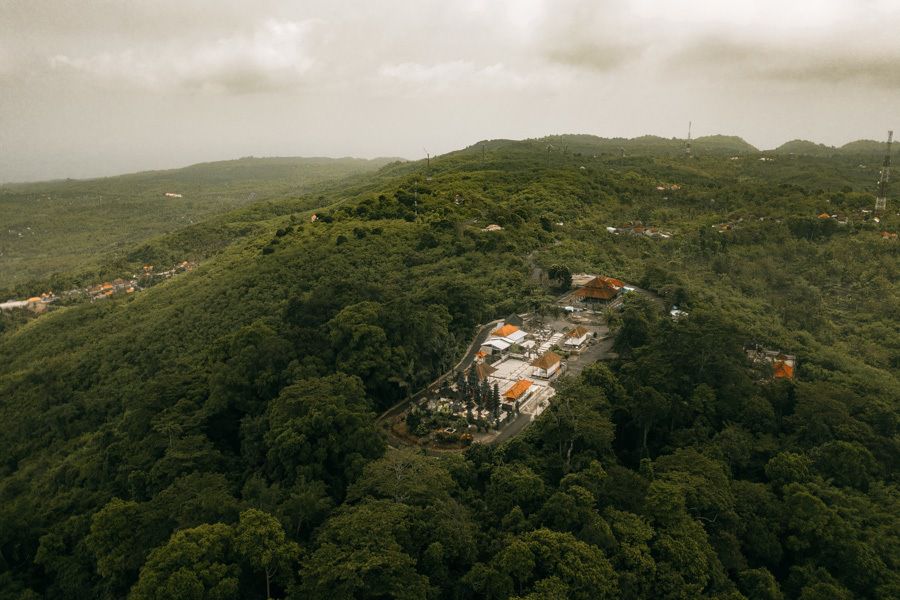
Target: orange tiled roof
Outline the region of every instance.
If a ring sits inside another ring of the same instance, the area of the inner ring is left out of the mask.
[[[503,394],[504,398],[514,401],[521,397],[530,387],[533,383],[532,381],[525,379],[520,379],[508,390]]]
[[[830,218],[830,215],[828,213],[824,213],[824,212],[818,215],[819,220],[820,219],[826,219]]]
[[[500,337],[506,337],[520,330],[519,328],[510,324],[506,324],[501,327],[493,331],[492,335]]]
[[[598,276],[588,282],[581,288],[575,294],[581,297],[605,300],[609,300],[615,297],[620,289],[624,286],[624,282],[610,277]]]
[[[548,352],[532,362],[531,366],[546,370],[550,369],[553,365],[559,363],[562,358],[553,352]]]
[[[794,375],[794,367],[791,365],[783,361],[778,361],[773,364],[773,374],[776,379],[793,379]]]

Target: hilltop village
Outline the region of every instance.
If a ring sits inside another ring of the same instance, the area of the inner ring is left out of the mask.
[[[627,284],[618,278],[601,275],[573,274],[573,289],[558,297],[549,314],[512,314],[482,327],[465,356],[455,369],[443,375],[417,395],[386,412],[381,418],[389,438],[396,445],[424,446],[442,450],[462,449],[475,442],[494,443],[508,438],[522,430],[550,406],[556,393],[556,382],[564,375],[577,375],[583,368],[596,361],[617,358],[606,319],[610,310],[620,310],[628,295],[638,293],[649,297],[662,308],[664,304],[654,293]],[[744,346],[748,361],[760,370],[759,382],[794,379],[797,366],[797,356],[749,343]],[[672,305],[667,314],[674,322],[688,317],[688,312]]]
[[[621,305],[621,295],[637,290],[614,278],[581,274],[573,277],[578,284],[576,289],[559,297],[550,315],[532,314],[513,314],[484,326],[472,342],[466,355],[453,371],[445,374],[400,411],[391,411],[382,417],[390,424],[389,436],[401,443],[426,444],[444,448],[460,448],[475,442],[490,442],[514,435],[543,412],[550,404],[556,392],[555,383],[563,374],[577,374],[585,366],[597,360],[616,356],[611,351],[611,341],[603,310]]]

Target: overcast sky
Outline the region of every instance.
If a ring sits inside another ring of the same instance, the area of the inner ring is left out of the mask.
[[[401,156],[411,158],[453,150],[489,138],[525,138],[560,133],[590,133],[605,137],[651,134],[684,137],[690,119],[696,136],[717,133],[740,135],[758,147],[769,148],[798,137],[836,146],[858,138],[884,139],[887,128],[900,127],[900,0],[288,0],[0,0],[0,181],[104,175],[251,155]]]

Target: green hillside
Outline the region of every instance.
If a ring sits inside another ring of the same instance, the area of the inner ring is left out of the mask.
[[[149,238],[184,228],[218,214],[268,198],[282,198],[313,193],[313,186],[328,180],[375,170],[388,163],[390,159],[268,158],[247,157],[238,160],[204,163],[180,169],[146,172],[99,179],[0,185],[0,222],[4,223],[0,236],[0,292],[29,288],[29,282],[46,280],[53,275],[80,271],[93,278],[104,261],[121,258],[126,250]],[[165,197],[167,191],[182,197]]]
[[[675,157],[685,153],[687,139],[670,138],[648,135],[635,138],[605,138],[584,134],[566,134],[550,136],[518,142],[509,140],[486,140],[469,147],[464,152],[480,153],[483,147],[488,150],[513,146],[522,147],[523,143],[536,150],[542,148],[546,154],[549,150],[551,165],[554,156],[581,155],[590,157],[611,155],[620,157],[623,151],[628,155],[647,155]],[[719,156],[752,153],[759,151],[738,136],[713,135],[700,137],[692,140],[692,151],[696,154],[706,154]]]
[[[680,598],[738,599],[891,598],[900,594],[900,507],[896,463],[900,450],[900,252],[881,232],[900,230],[896,207],[877,224],[871,218],[874,159],[861,167],[859,157],[761,157],[738,138],[697,139],[694,158],[684,157],[682,141],[647,137],[625,143],[588,136],[553,136],[532,141],[492,140],[425,161],[386,164],[375,172],[279,192],[269,181],[270,198],[122,248],[122,265],[198,253],[200,266],[139,293],[59,308],[37,317],[2,313],[0,354],[0,598],[157,598],[184,597],[238,599],[274,598]],[[517,437],[457,453],[389,448],[375,416],[420,389],[457,362],[480,325],[518,311],[555,318],[553,282],[533,277],[534,268],[610,275],[656,293],[667,311],[633,294],[609,318],[617,357],[563,380],[550,407]],[[770,381],[743,351],[749,342],[798,356],[796,379]],[[670,238],[609,234],[606,228],[637,221],[672,233]],[[667,313],[674,304],[690,314],[675,321]]]
[[[885,141],[865,140],[857,140],[846,144],[840,147],[840,151],[845,154],[870,155],[878,155],[883,157],[885,153],[886,147]],[[892,155],[896,156],[898,152],[898,148],[896,144],[892,148]]]
[[[790,154],[825,157],[835,155],[838,151],[838,149],[806,140],[797,139],[784,143],[772,151],[777,154]]]
[[[772,151],[774,154],[806,156],[827,157],[839,155],[848,157],[881,160],[885,154],[886,146],[885,141],[863,140],[852,141],[839,147],[828,146],[805,140],[797,140],[788,141]],[[892,149],[892,155],[896,155],[899,151],[896,145]]]
[[[692,148],[694,152],[722,155],[727,154],[750,154],[759,152],[759,150],[741,138],[736,136],[712,135],[714,136],[701,136],[692,141]]]

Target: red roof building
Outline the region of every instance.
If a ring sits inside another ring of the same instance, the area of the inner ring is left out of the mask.
[[[533,383],[532,381],[525,379],[521,379],[503,394],[504,399],[511,401],[515,401],[521,399],[526,393]]]
[[[616,297],[620,291],[624,286],[624,282],[613,278],[608,277],[598,276],[588,282],[581,288],[575,292],[575,295],[585,300],[604,301],[609,301]]]

